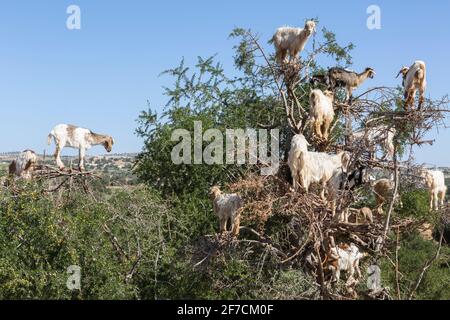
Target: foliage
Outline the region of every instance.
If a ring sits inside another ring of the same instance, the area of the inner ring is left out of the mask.
[[[399,268],[401,275],[400,287],[401,299],[406,299],[409,292],[411,292],[413,286],[422,269],[426,263],[435,253],[437,249],[437,244],[433,242],[422,239],[420,235],[416,234],[413,234],[403,239],[400,244],[400,249],[398,254]],[[419,299],[444,300],[450,299],[450,288],[448,285],[450,278],[449,266],[450,260],[450,248],[444,246],[439,259],[430,267],[418,289],[414,298]],[[385,260],[382,264],[382,278],[386,285],[390,287],[391,293],[395,296],[394,292],[396,287],[395,272],[391,264]]]
[[[134,190],[114,193],[108,200],[104,199],[97,201],[83,194],[77,194],[68,206],[58,206],[51,196],[43,196],[39,185],[27,185],[23,191],[18,194],[6,190],[2,190],[0,208],[0,299],[130,299],[139,297],[139,288],[136,279],[140,277],[139,272],[131,278],[126,279],[136,262],[144,264],[155,260],[156,254],[160,255],[163,262],[171,253],[166,244],[166,239],[170,239],[173,234],[168,234],[169,226],[175,219],[161,200],[150,190],[142,187]],[[73,293],[65,287],[68,277],[67,268],[73,265],[81,266],[81,291]],[[112,235],[123,250],[123,254],[115,246]],[[109,233],[105,232],[105,225]]]

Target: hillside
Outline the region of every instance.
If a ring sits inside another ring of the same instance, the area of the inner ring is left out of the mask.
[[[96,156],[86,156],[86,171],[94,171],[100,175],[107,185],[113,186],[128,185],[134,185],[136,182],[136,177],[132,172],[132,170],[135,160],[137,154],[131,153],[124,154],[108,154]],[[6,153],[0,153],[0,165],[1,175],[5,175],[9,164],[18,156],[19,152],[10,152]],[[51,165],[54,166],[56,162],[52,159],[39,153],[38,158],[39,164]],[[67,167],[72,163],[73,167],[76,167],[79,158],[75,156],[66,156],[62,158]]]

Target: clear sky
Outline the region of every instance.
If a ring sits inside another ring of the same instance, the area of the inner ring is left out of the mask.
[[[197,55],[209,56],[217,53],[227,71],[232,72],[232,40],[228,40],[229,32],[236,26],[250,28],[269,39],[277,27],[283,25],[302,26],[305,18],[316,17],[320,19],[320,28],[324,26],[336,33],[338,41],[345,43],[351,41],[357,46],[353,53],[355,71],[371,65],[377,72],[376,78],[366,83],[364,87],[380,85],[394,86],[400,83],[394,77],[402,65],[409,65],[416,59],[426,60],[428,69],[428,95],[439,97],[450,92],[448,77],[450,70],[450,1],[383,1],[379,0],[313,1],[294,0],[274,1],[227,0],[217,1],[71,0],[42,0],[38,1],[2,0],[0,8],[0,104],[2,121],[0,127],[0,152],[30,148],[40,151],[52,152],[54,147],[46,147],[46,135],[56,123],[70,123],[90,128],[96,132],[112,134],[116,140],[115,152],[134,152],[140,150],[142,142],[134,133],[139,112],[145,109],[147,100],[160,111],[165,102],[162,86],[168,84],[169,79],[159,76],[160,72],[176,65],[183,56],[187,63],[195,63]],[[437,142],[431,147],[424,147],[417,152],[417,161],[450,166],[450,129],[432,133]],[[81,30],[70,31],[66,27],[66,8],[74,3],[81,8]],[[380,5],[382,30],[368,30],[366,9],[371,4]],[[89,153],[103,152],[98,148]]]

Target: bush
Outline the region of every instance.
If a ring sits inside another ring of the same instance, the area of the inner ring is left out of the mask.
[[[39,185],[29,185],[17,195],[5,189],[0,196],[0,299],[71,299],[126,299],[139,298],[139,272],[143,271],[139,267],[131,279],[126,279],[136,262],[143,265],[153,263],[157,254],[164,261],[167,248],[166,240],[168,227],[174,220],[172,213],[156,195],[152,190],[144,188],[113,193],[108,199],[95,200],[85,194],[75,194],[69,204],[58,205],[53,197],[43,195]],[[73,293],[66,288],[66,282],[69,276],[66,272],[67,268],[73,265],[81,266],[81,291]]]
[[[406,294],[410,292],[424,266],[433,256],[438,248],[435,242],[424,240],[419,234],[412,234],[401,241],[399,253],[398,257],[399,261],[399,270],[401,274],[400,289],[402,293],[401,299],[407,298]],[[448,285],[450,281],[449,262],[450,264],[450,248],[447,246],[443,246],[440,257],[428,270],[423,279],[418,289],[414,298],[419,299],[447,300],[450,299],[450,288]],[[395,293],[396,289],[395,272],[391,263],[386,260],[382,262],[382,277],[384,284],[391,288],[391,294],[396,297]]]

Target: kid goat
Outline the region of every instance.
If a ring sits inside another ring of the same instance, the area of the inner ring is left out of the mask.
[[[84,171],[85,154],[86,150],[96,145],[103,145],[107,152],[111,152],[114,144],[114,140],[111,136],[99,134],[97,134],[88,129],[77,127],[72,125],[60,124],[53,129],[48,136],[48,144],[51,145],[51,139],[53,138],[56,145],[55,156],[58,167],[62,170],[64,169],[64,164],[61,159],[61,152],[64,147],[67,147],[79,149],[79,167],[80,171]]]
[[[242,198],[236,194],[226,194],[222,193],[219,187],[215,186],[210,189],[210,196],[213,202],[214,213],[218,216],[220,224],[220,233],[226,232],[227,228],[227,221],[231,219],[232,231],[233,236],[238,236],[239,232],[240,224],[240,209],[242,208],[243,202]]]

